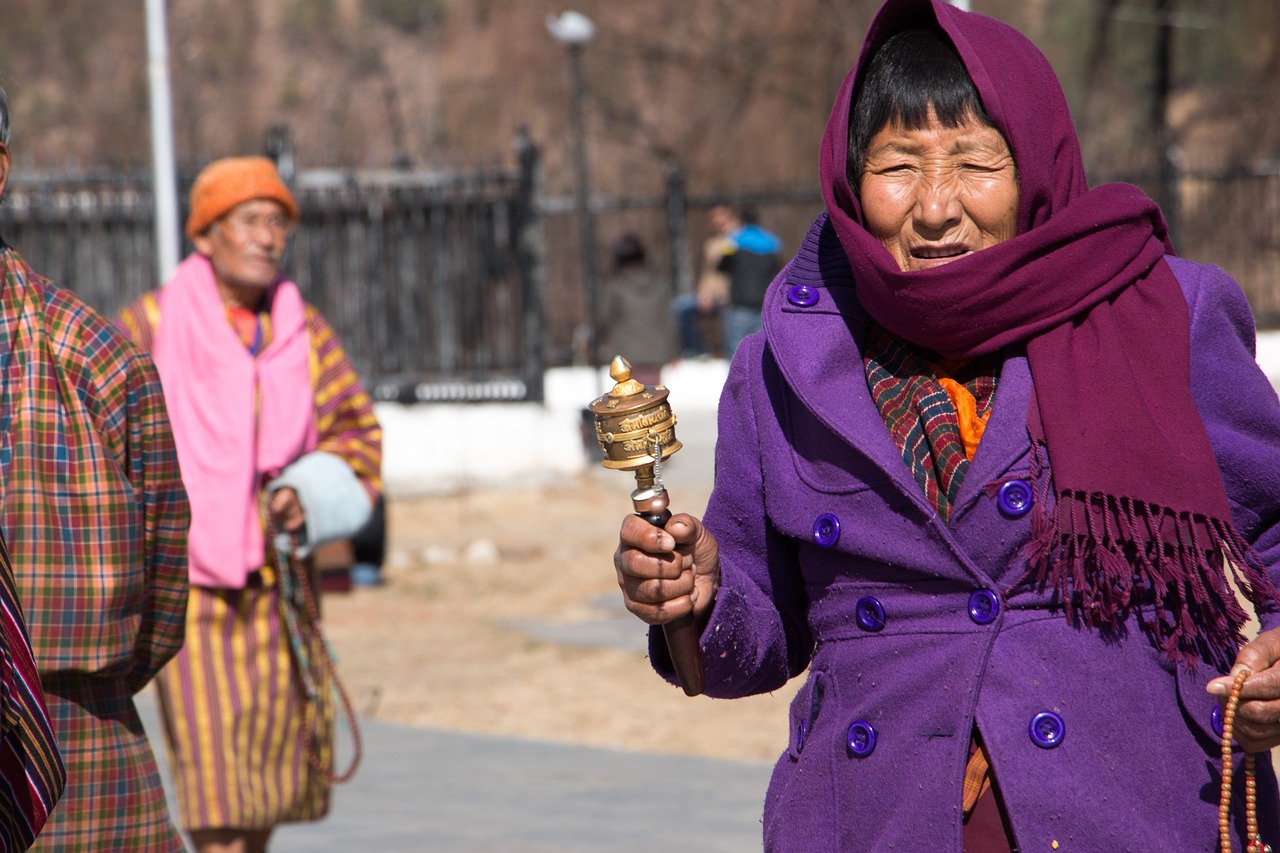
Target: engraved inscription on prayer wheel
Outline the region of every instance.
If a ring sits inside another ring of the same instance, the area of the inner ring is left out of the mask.
[[[616,356],[610,364],[610,375],[616,383],[612,389],[592,402],[589,407],[595,418],[596,437],[605,455],[602,465],[610,469],[633,470],[656,464],[655,447],[661,447],[660,455],[663,460],[682,447],[675,435],[676,418],[668,402],[668,390],[663,386],[646,386],[631,377],[631,365],[624,357]]]

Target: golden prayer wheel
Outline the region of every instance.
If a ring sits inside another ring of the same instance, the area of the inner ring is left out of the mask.
[[[675,435],[676,418],[668,402],[668,389],[662,386],[647,386],[632,378],[630,362],[617,355],[610,364],[610,375],[616,383],[612,389],[588,405],[594,417],[597,440],[605,455],[602,465],[612,469],[634,471],[637,486],[631,494],[634,509],[642,518],[662,528],[670,517],[668,495],[661,481],[661,462],[682,447]],[[692,696],[703,692],[705,680],[696,625],[691,614],[663,625],[663,630],[677,678],[686,694]]]
[[[605,455],[602,464],[608,468],[643,472],[682,447],[675,435],[676,418],[668,402],[669,391],[663,386],[646,386],[631,377],[631,365],[620,355],[611,362],[610,373],[616,384],[610,391],[593,401],[589,407],[595,418],[596,437]]]

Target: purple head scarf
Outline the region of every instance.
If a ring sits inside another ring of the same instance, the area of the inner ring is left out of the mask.
[[[1161,647],[1174,659],[1229,661],[1246,617],[1226,582],[1223,558],[1254,600],[1276,601],[1275,591],[1231,523],[1228,502],[1208,436],[1190,394],[1189,312],[1164,255],[1172,252],[1161,211],[1136,187],[1120,184],[1087,187],[1077,136],[1060,85],[1047,60],[1029,40],[1002,22],[960,10],[942,0],[887,0],[868,32],[858,64],[844,80],[821,146],[821,177],[828,216],[850,261],[860,302],[874,319],[893,334],[950,358],[967,358],[1024,341],[1035,388],[1027,419],[1036,461],[1050,461],[1053,475],[1035,506],[1027,579],[1054,587],[1071,619],[1113,630],[1136,608]],[[934,269],[904,273],[884,247],[863,227],[862,211],[846,176],[850,114],[862,75],[876,51],[893,34],[909,28],[934,29],[950,41],[973,80],[987,112],[1010,146],[1019,174],[1018,233],[1014,238]]]

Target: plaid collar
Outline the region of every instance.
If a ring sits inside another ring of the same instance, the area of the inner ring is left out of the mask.
[[[873,323],[869,326],[863,357],[869,389],[888,430],[915,479],[939,514],[946,520],[969,467],[954,405],[939,380],[946,372],[913,347]],[[999,358],[993,355],[973,359],[959,366],[951,377],[971,393],[976,401],[978,417],[989,416],[998,376]]]

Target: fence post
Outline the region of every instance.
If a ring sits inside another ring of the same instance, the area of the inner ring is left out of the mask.
[[[292,141],[290,128],[287,123],[275,123],[268,128],[264,146],[266,156],[274,162],[282,181],[291,187],[294,183],[296,167],[295,162],[294,146]]]
[[[1180,246],[1180,207],[1178,174],[1179,170],[1176,132],[1170,121],[1168,113],[1173,87],[1173,49],[1174,29],[1171,19],[1174,13],[1174,0],[1158,0],[1157,13],[1162,19],[1156,39],[1156,70],[1155,92],[1152,104],[1152,123],[1157,137],[1159,186],[1157,199],[1165,219],[1170,241],[1176,247]]]
[[[528,401],[544,401],[544,384],[545,358],[543,310],[546,244],[540,216],[541,186],[540,151],[529,136],[527,128],[522,126],[517,130],[516,147],[519,167],[518,190],[514,214],[515,218],[516,256],[522,290],[523,316],[524,380]]]
[[[672,277],[672,297],[693,291],[693,274],[688,247],[688,232],[686,216],[687,204],[682,170],[678,161],[673,158],[668,161],[666,175],[668,239]]]

